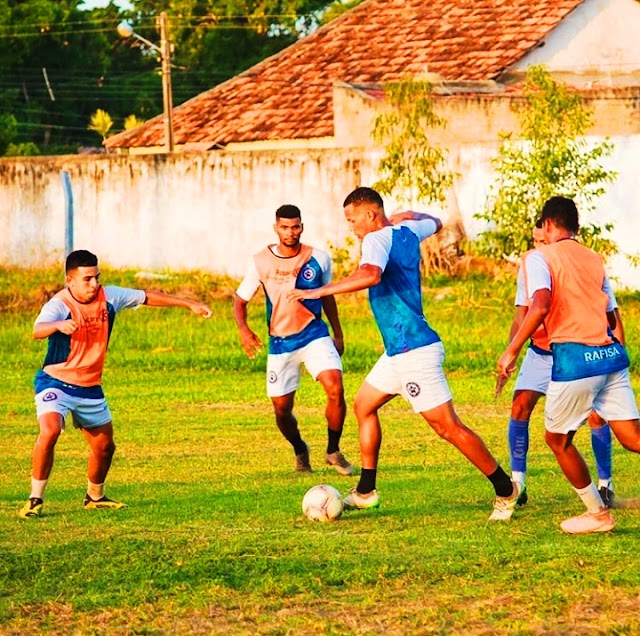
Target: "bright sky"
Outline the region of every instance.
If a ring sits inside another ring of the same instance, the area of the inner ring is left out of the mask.
[[[101,7],[101,8],[105,7],[109,4],[109,0],[84,0],[82,7],[86,9],[91,9]],[[126,0],[114,0],[114,4],[121,8],[131,8],[131,4]]]

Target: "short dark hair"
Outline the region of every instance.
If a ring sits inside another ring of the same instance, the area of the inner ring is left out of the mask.
[[[77,250],[72,252],[67,256],[65,264],[65,272],[68,273],[77,269],[80,267],[96,267],[98,264],[98,259],[96,255],[86,250]]]
[[[276,219],[284,218],[289,219],[301,218],[301,211],[296,205],[286,204],[279,207],[276,211],[275,215]]]
[[[535,223],[535,226],[533,226],[537,229],[542,229],[543,224],[542,219],[543,218],[538,218]]]
[[[384,204],[382,198],[378,192],[368,187],[358,187],[347,196],[343,204],[343,207],[354,204],[357,205],[365,203],[374,204],[384,209]]]
[[[555,225],[577,235],[579,229],[579,222],[578,211],[574,201],[569,198],[561,196],[554,196],[547,200],[543,207],[540,219],[541,223],[547,220],[551,220]]]

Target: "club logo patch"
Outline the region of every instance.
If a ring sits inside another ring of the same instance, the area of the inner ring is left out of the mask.
[[[302,271],[302,278],[306,281],[313,281],[316,277],[316,270],[311,267],[305,266],[303,270]]]
[[[270,371],[268,375],[268,382],[272,384],[276,382],[278,378],[277,375],[274,371]]]
[[[42,399],[45,402],[53,401],[58,399],[57,393],[53,392],[46,392]]]
[[[406,388],[408,395],[415,398],[419,395],[421,390],[419,385],[414,382],[410,382],[406,384]]]

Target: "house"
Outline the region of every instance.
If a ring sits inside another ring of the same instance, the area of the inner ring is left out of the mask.
[[[640,86],[640,58],[637,54],[637,26],[640,22],[640,2],[631,0],[367,0],[310,35],[224,83],[174,108],[173,116],[176,149],[217,149],[332,148],[368,144],[371,113],[358,124],[359,113],[376,107],[367,89],[410,77],[433,77],[442,101],[471,118],[470,132],[495,139],[496,127],[502,130],[509,117],[510,86],[519,82],[528,65],[543,63],[558,77],[608,105],[618,102],[620,119],[614,127],[607,116],[595,120],[609,122],[600,133],[611,134],[626,127],[638,133],[638,92],[628,88]],[[162,151],[164,140],[163,119],[159,116],[136,128],[111,137],[104,143],[109,151],[144,153]],[[481,127],[476,126],[479,115],[486,120],[488,109],[493,111]]]

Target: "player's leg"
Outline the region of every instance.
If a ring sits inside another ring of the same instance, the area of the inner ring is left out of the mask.
[[[43,507],[44,494],[53,465],[55,447],[60,435],[64,428],[64,418],[62,414],[52,411],[40,414],[38,418],[39,433],[34,446],[32,456],[31,491],[28,500],[20,510],[19,515],[24,518],[41,516]]]
[[[311,472],[311,466],[308,446],[301,437],[298,421],[293,412],[296,391],[299,385],[301,363],[299,350],[290,353],[278,354],[269,354],[267,362],[267,394],[272,402],[276,424],[281,434],[291,445],[295,454],[294,469],[298,472]]]
[[[586,420],[593,409],[594,399],[607,381],[603,375],[566,382],[550,382],[545,408],[545,438],[565,476],[571,484],[587,509],[586,513],[563,521],[560,526],[566,533],[579,534],[610,531],[615,525],[615,521],[604,504],[597,488],[592,480],[587,466],[582,456],[573,443],[574,434]]]
[[[353,467],[340,451],[340,444],[346,413],[341,360],[333,342],[328,336],[313,341],[307,345],[302,353],[304,363],[311,376],[323,386],[327,399],[325,414],[327,425],[327,435],[328,439],[325,459],[339,474],[347,476],[353,474]]]
[[[590,428],[592,449],[595,458],[598,477],[598,489],[605,505],[610,508],[614,507],[615,498],[613,489],[612,478],[612,440],[611,429],[608,423],[594,411],[589,416],[587,422]]]
[[[344,500],[344,507],[358,509],[379,507],[379,498],[376,491],[377,470],[380,450],[382,441],[382,432],[378,412],[381,407],[395,397],[395,395],[382,391],[368,383],[369,375],[358,391],[354,404],[354,410],[358,424],[361,459],[361,475],[358,483]]]
[[[107,498],[104,494],[105,481],[109,471],[116,448],[112,423],[110,422],[97,426],[81,429],[84,436],[89,445],[90,450],[87,471],[88,485],[84,503],[86,509],[117,509],[124,508],[126,504]]]

